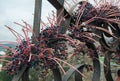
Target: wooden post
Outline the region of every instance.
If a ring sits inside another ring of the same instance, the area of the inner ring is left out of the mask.
[[[40,25],[41,15],[42,1],[43,0],[35,0],[35,4],[34,17],[33,30],[34,34],[33,35],[32,42],[35,43],[36,42],[35,38],[37,34],[38,35],[40,32]],[[26,68],[26,69],[22,76],[22,81],[29,81],[29,68]]]
[[[41,16],[41,12],[42,0],[35,0],[35,6],[34,17],[34,21],[33,30],[36,36],[37,35],[38,35],[40,31],[40,24]],[[23,67],[21,71],[16,75],[13,77],[12,81],[19,81],[22,76],[22,81],[29,81],[29,69],[27,67]],[[35,37],[33,34],[33,40],[32,38],[33,42],[34,44],[36,42]]]
[[[42,0],[35,0],[35,4],[34,17],[33,29],[34,35],[33,33],[32,43],[35,43],[36,41],[35,36],[36,38],[36,34],[37,36],[40,32],[40,26],[41,14]],[[29,68],[26,68],[26,69],[22,76],[22,81],[29,81]]]
[[[33,34],[33,40],[32,38],[33,42],[34,44],[36,42],[35,37],[37,35],[40,33],[40,24],[41,16],[42,4],[42,0],[35,0],[35,6],[34,17],[33,30],[35,34],[34,36]]]

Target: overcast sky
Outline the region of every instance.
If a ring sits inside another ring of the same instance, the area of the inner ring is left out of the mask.
[[[14,24],[13,22],[23,23],[22,22],[21,20],[24,20],[30,24],[33,25],[33,21],[34,15],[33,17],[34,12],[34,8],[35,0],[0,0],[0,41],[16,41],[16,40],[15,36],[3,25],[7,25],[9,26],[15,30],[20,33],[23,33],[20,31],[20,27]],[[47,17],[49,12],[50,14],[52,10],[55,10],[51,4],[46,0],[41,0],[43,1],[42,8],[42,20],[44,21],[48,20],[46,18],[46,15]]]

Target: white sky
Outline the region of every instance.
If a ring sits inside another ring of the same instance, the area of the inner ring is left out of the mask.
[[[7,25],[9,26],[15,30],[20,33],[23,33],[19,30],[21,30],[19,26],[14,24],[13,22],[23,23],[22,22],[21,20],[24,20],[30,24],[33,25],[33,21],[34,15],[33,17],[34,12],[34,8],[35,0],[0,0],[0,41],[16,41],[16,40],[15,36],[3,25]],[[44,21],[48,20],[46,18],[46,15],[47,17],[49,12],[50,14],[52,10],[55,10],[51,4],[46,0],[41,0],[43,1],[42,8],[42,20]]]

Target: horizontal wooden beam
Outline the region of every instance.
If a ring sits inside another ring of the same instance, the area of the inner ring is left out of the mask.
[[[61,19],[63,17],[66,15],[68,15],[64,18],[67,20],[61,22],[60,24],[61,26],[60,32],[61,31],[60,33],[65,33],[67,29],[67,28],[69,25],[70,21],[70,17],[71,17],[67,11],[64,7],[64,1],[66,0],[47,0],[56,8],[57,12],[57,16],[60,15],[59,18],[57,20],[58,23]],[[62,11],[63,13],[61,15],[60,14]]]
[[[64,8],[64,0],[48,0],[57,10],[58,11],[62,9],[64,9],[64,12],[63,12],[65,16],[67,13],[68,16],[66,17],[70,17],[71,16],[68,11]]]
[[[65,0],[48,0],[57,10],[63,7],[64,1]]]

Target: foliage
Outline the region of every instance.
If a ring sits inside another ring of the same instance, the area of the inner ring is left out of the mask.
[[[1,71],[0,74],[0,81],[11,81],[12,79],[12,77],[8,75],[7,74],[5,71]]]
[[[65,73],[67,72],[63,68],[65,63],[65,65],[67,65],[72,68],[72,72],[73,71],[70,75],[71,77],[72,73],[73,73],[77,71],[80,75],[84,77],[84,76],[78,69],[79,67],[81,71],[81,69],[80,65],[76,69],[75,65],[74,67],[75,63],[71,64],[72,62],[67,63],[69,62],[67,60],[72,61],[74,57],[85,56],[85,55],[94,60],[99,60],[98,56],[97,56],[96,52],[100,52],[103,53],[103,57],[105,54],[105,50],[114,52],[114,55],[120,57],[119,52],[120,51],[119,44],[119,36],[120,30],[118,25],[120,22],[120,14],[118,6],[115,6],[111,4],[108,4],[108,2],[101,4],[97,7],[93,6],[93,5],[86,1],[82,1],[77,4],[75,10],[73,10],[71,18],[73,18],[72,19],[68,28],[67,31],[71,32],[69,33],[61,33],[61,29],[62,27],[58,24],[56,24],[57,21],[53,20],[56,18],[51,19],[52,23],[50,22],[51,25],[45,29],[40,32],[39,35],[35,35],[33,31],[31,26],[24,21],[22,22],[26,25],[22,25],[18,23],[14,23],[21,26],[24,34],[24,36],[23,36],[7,25],[6,27],[16,36],[18,45],[17,45],[15,49],[7,47],[11,52],[6,58],[9,58],[7,62],[8,62],[4,68],[7,72],[7,73],[12,75],[19,74],[19,73],[23,67],[31,68],[41,72],[42,73],[38,76],[43,78],[49,73],[49,69],[55,69],[59,67],[66,77]],[[88,70],[92,71],[93,67],[92,65],[86,65],[86,63],[84,67]],[[28,35],[29,31],[33,33],[35,37],[29,39]],[[98,48],[94,46],[91,45],[97,42],[99,42],[100,46],[101,49]],[[70,48],[74,51],[70,55],[68,51]],[[32,40],[34,38],[36,41],[36,43],[33,43]],[[112,39],[113,40],[108,40],[106,39],[107,37]],[[94,37],[93,35],[94,32]],[[66,81],[69,79],[65,80]]]

